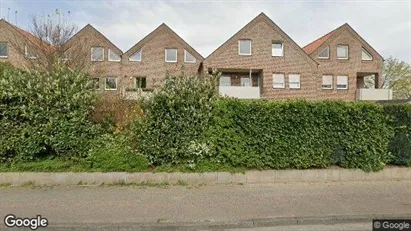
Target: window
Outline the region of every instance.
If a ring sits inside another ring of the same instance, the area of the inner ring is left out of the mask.
[[[138,51],[129,57],[129,61],[141,61],[142,55],[142,51],[140,50]]]
[[[337,48],[337,58],[340,59],[348,59],[348,46],[346,45],[338,45]]]
[[[196,58],[188,52],[189,51],[184,50],[184,62],[189,63],[194,63],[196,62]]]
[[[115,77],[107,77],[105,81],[105,90],[117,90],[117,78]]]
[[[220,80],[220,86],[231,86],[231,77],[229,76],[221,76],[219,82]]]
[[[329,59],[329,48],[328,46],[322,50],[318,55],[318,58],[321,59]]]
[[[146,77],[135,77],[135,88],[138,89],[145,89],[146,87]]]
[[[0,42],[0,58],[7,58],[8,56],[8,44],[5,42]]]
[[[165,49],[165,61],[168,62],[177,62],[177,49]]]
[[[366,50],[363,48],[362,49],[362,60],[366,61],[370,61],[374,59],[373,58],[371,54]]]
[[[251,81],[250,77],[241,77],[241,86],[247,87],[251,87],[252,85],[251,86]]]
[[[322,89],[333,89],[333,76],[331,75],[323,75],[322,78]]]
[[[298,74],[289,74],[289,88],[292,89],[300,89],[300,75]]]
[[[26,46],[25,47],[25,57],[31,59],[36,59],[37,57],[34,49],[30,47]]]
[[[251,55],[251,40],[239,40],[238,44],[239,48],[239,50],[238,51],[239,55]]]
[[[121,61],[121,59],[120,55],[117,54],[110,49],[108,51],[108,61],[112,61],[119,62]]]
[[[93,78],[94,88],[94,90],[100,90],[100,79],[98,78]]]
[[[348,76],[337,76],[337,84],[336,88],[339,89],[348,89]]]
[[[103,61],[104,59],[104,48],[102,47],[92,47],[91,50],[91,61]]]
[[[284,75],[285,74],[276,73],[278,74],[273,74],[273,88],[285,88]]]
[[[272,45],[272,56],[282,56],[284,55],[283,48],[283,42],[274,42]]]

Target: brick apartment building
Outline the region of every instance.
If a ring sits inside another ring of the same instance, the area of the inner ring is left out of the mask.
[[[174,75],[182,73],[190,75],[209,73],[213,71],[221,72],[219,86],[220,94],[245,99],[253,99],[258,98],[275,99],[301,98],[314,100],[331,99],[348,101],[363,100],[384,100],[391,99],[391,90],[379,89],[383,62],[383,58],[347,24],[345,24],[302,48],[297,44],[269,18],[262,12],[205,59],[193,48],[164,23],[124,53],[91,25],[86,26],[70,39],[67,43],[82,43],[89,56],[87,70],[96,80],[96,90],[105,94],[120,94],[127,98],[134,98],[136,92],[152,89],[167,73]],[[0,24],[0,61],[7,61],[22,68],[28,54],[19,54],[10,41],[19,37],[30,47],[36,47],[36,37],[25,31],[1,19]],[[375,80],[375,89],[365,89],[364,76],[373,76]]]

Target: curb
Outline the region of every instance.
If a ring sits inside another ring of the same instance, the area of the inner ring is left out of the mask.
[[[391,215],[393,214],[373,214],[371,215],[343,215],[339,216],[313,217],[283,217],[260,219],[237,220],[229,221],[209,221],[187,222],[182,222],[132,223],[111,224],[105,223],[68,223],[52,224],[46,228],[52,229],[65,230],[65,229],[88,230],[92,229],[105,230],[197,230],[199,229],[204,230],[215,229],[219,230],[224,229],[254,228],[263,227],[288,226],[295,225],[328,225],[350,223],[365,223],[369,222],[371,228],[373,219],[409,219],[411,214]]]
[[[357,169],[332,168],[326,169],[290,170],[278,170],[248,171],[244,173],[215,172],[203,173],[182,173],[178,172],[172,173],[163,173],[141,172],[137,173],[115,172],[102,173],[100,172],[66,172],[58,173],[36,172],[6,172],[0,173],[0,185],[10,185],[14,186],[29,185],[42,185],[46,186],[59,185],[86,185],[117,184],[121,185],[134,184],[159,184],[163,183],[174,184],[205,184],[209,185],[218,184],[245,183],[249,184],[258,183],[274,183],[297,182],[308,182],[312,183],[331,182],[373,181],[396,180],[411,180],[411,168],[389,166],[378,172],[367,172]]]

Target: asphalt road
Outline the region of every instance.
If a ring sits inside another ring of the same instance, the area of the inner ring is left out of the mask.
[[[69,228],[73,226],[79,227],[83,225],[107,227],[111,229],[126,228],[138,224],[159,224],[164,226],[189,222],[191,223],[232,224],[234,228],[247,228],[256,230],[249,225],[255,225],[258,220],[267,221],[258,226],[267,226],[276,225],[279,230],[289,230],[293,227],[297,230],[309,230],[310,224],[325,227],[336,224],[321,224],[323,218],[328,217],[341,218],[341,224],[360,229],[367,226],[367,217],[370,217],[369,223],[371,228],[371,217],[380,217],[388,215],[395,217],[411,216],[411,181],[389,181],[383,182],[318,183],[299,183],[203,186],[169,186],[165,188],[156,187],[115,186],[37,187],[0,187],[0,216],[2,220],[8,214],[13,214],[19,217],[34,217],[39,214],[48,219],[51,227]],[[287,224],[289,220],[298,217],[310,217],[311,223],[304,229],[295,224]],[[363,217],[357,222],[343,221],[345,217]],[[321,230],[316,226],[311,230]],[[5,227],[3,221],[0,229]],[[269,230],[263,227],[259,230]]]

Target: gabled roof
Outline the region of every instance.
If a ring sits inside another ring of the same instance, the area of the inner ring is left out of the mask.
[[[110,43],[120,54],[121,56],[123,53],[121,49],[120,49],[105,36],[99,31],[90,24],[88,24],[84,27],[69,39],[66,43],[66,44],[70,42],[73,39],[77,37],[79,37],[88,30],[90,30],[93,32],[95,32],[95,36],[96,35],[101,39],[106,41]]]
[[[245,31],[252,27],[255,23],[259,21],[263,21],[265,22],[277,31],[278,31],[294,45],[297,49],[308,61],[313,63],[314,64],[318,65],[318,63],[313,59],[287,34],[276,24],[265,14],[262,12],[252,20],[236,33],[220,46],[209,55],[206,59],[210,58],[213,55],[219,50],[223,49],[226,46],[231,43],[233,39],[234,39]]]
[[[304,51],[308,54],[312,54],[314,52],[321,46],[326,42],[331,40],[335,38],[344,28],[348,30],[356,39],[365,44],[370,48],[379,56],[383,59],[383,57],[371,46],[347,23],[346,23],[341,26],[323,36],[316,40],[303,47]]]
[[[3,19],[0,19],[0,23],[4,23],[12,28],[26,39],[31,43],[36,46],[40,47],[44,46],[52,48],[51,47],[51,45],[45,41],[44,41],[40,39],[34,35],[12,24]]]
[[[161,24],[161,25],[157,27],[157,28],[142,39],[123,54],[127,55],[131,55],[133,54],[129,54],[137,48],[141,47],[150,40],[154,38],[159,33],[162,31],[166,31],[167,32],[171,35],[175,37],[178,41],[188,48],[191,54],[204,61],[204,57],[199,53],[183,39],[175,32],[168,26],[164,23]]]

